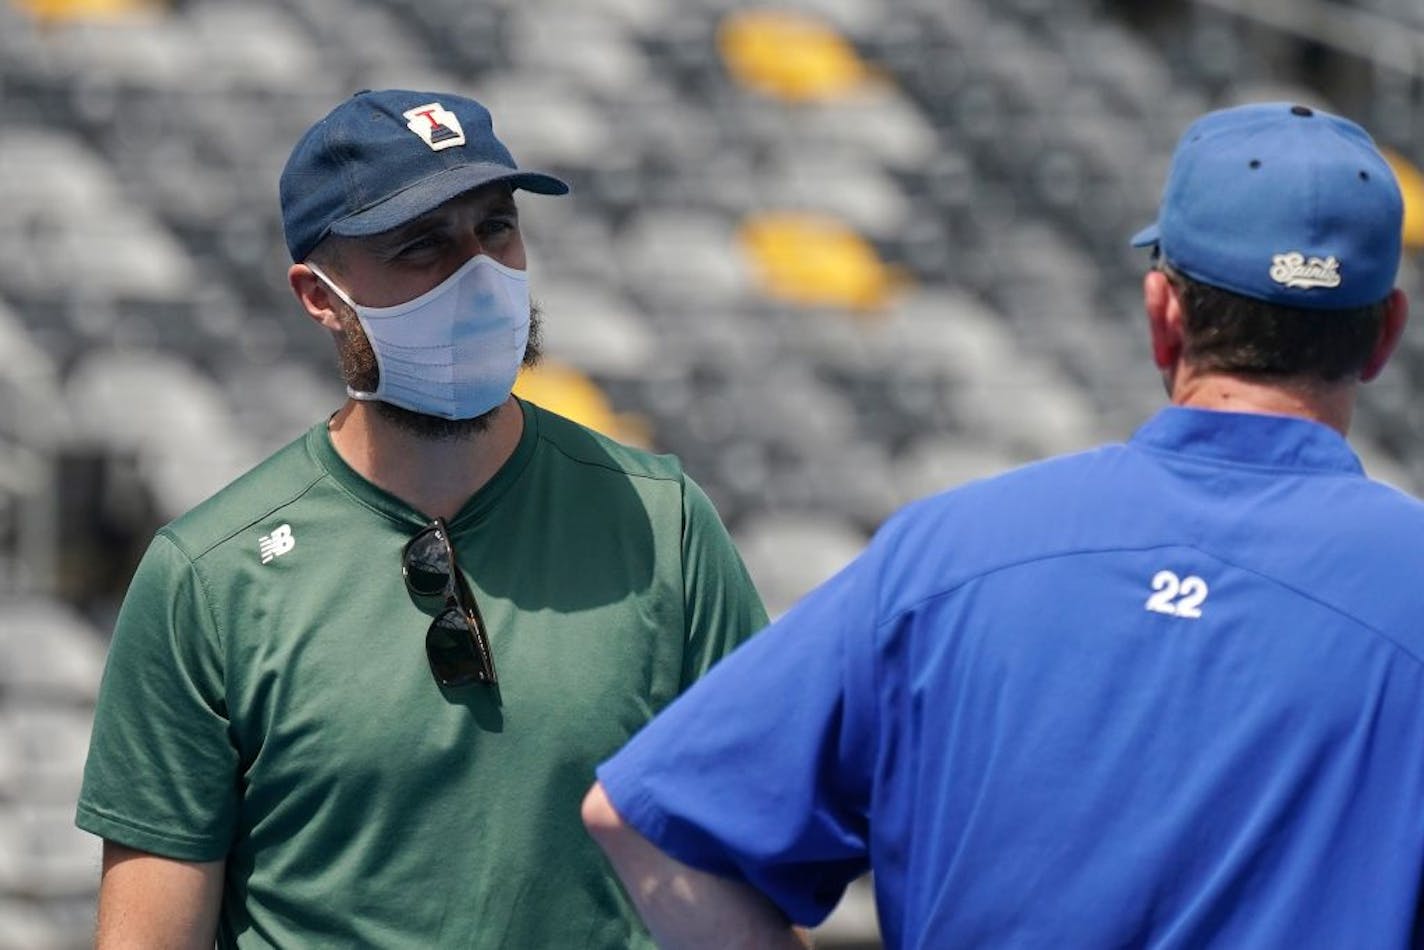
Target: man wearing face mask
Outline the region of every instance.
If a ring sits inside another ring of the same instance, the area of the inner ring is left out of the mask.
[[[334,109],[298,142],[281,177],[281,200],[293,291],[310,318],[334,334],[349,398],[331,417],[156,535],[120,610],[100,697],[76,822],[105,839],[98,946],[213,946],[634,947],[652,944],[578,819],[578,802],[595,766],[724,654],[765,623],[765,613],[710,502],[674,459],[627,448],[510,395],[518,369],[538,356],[514,191],[562,195],[568,186],[552,176],[518,168],[478,102],[451,94],[391,90],[360,93]]]

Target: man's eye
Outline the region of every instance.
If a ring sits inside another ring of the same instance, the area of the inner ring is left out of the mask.
[[[400,256],[414,256],[426,252],[439,249],[443,243],[442,239],[436,235],[427,235],[404,245],[399,252]]]

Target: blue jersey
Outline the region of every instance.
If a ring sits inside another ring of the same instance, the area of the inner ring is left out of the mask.
[[[803,925],[823,919],[851,879],[871,865],[887,947],[1405,947],[1418,938],[1424,819],[1424,504],[1366,478],[1346,442],[1332,430],[1302,419],[1167,408],[1123,444],[1036,464],[910,505],[888,521],[861,557],[721,664],[598,770],[616,809],[646,837],[690,865],[749,881]]]

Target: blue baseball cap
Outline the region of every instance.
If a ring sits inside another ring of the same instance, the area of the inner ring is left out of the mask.
[[[545,173],[519,169],[507,148],[494,135],[490,112],[477,101],[452,94],[397,90],[365,91],[353,95],[309,129],[296,144],[281,175],[279,189],[285,236],[293,261],[303,261],[328,234],[355,237],[377,234],[398,227],[471,189],[494,182],[542,194],[561,195],[570,191],[566,182]]]
[[[1354,122],[1308,107],[1286,103],[1261,103],[1210,112],[1187,128],[1173,156],[1156,222],[1133,237],[1133,246],[1157,245],[1163,258],[1175,269],[1197,281],[1263,301],[1303,309],[1347,309],[1376,303],[1386,297],[1394,286],[1401,255],[1403,203],[1396,177],[1367,132]]]

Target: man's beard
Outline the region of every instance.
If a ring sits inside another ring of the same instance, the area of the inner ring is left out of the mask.
[[[449,441],[467,439],[487,430],[500,407],[496,407],[470,419],[448,419],[414,411],[382,401],[370,401],[377,414],[400,430],[429,441]],[[358,392],[375,392],[379,382],[379,367],[373,347],[353,311],[343,305],[340,309],[341,332],[337,337],[338,360],[343,379],[349,388]],[[534,367],[541,357],[542,312],[537,303],[531,301],[528,340],[522,362],[523,367]]]

